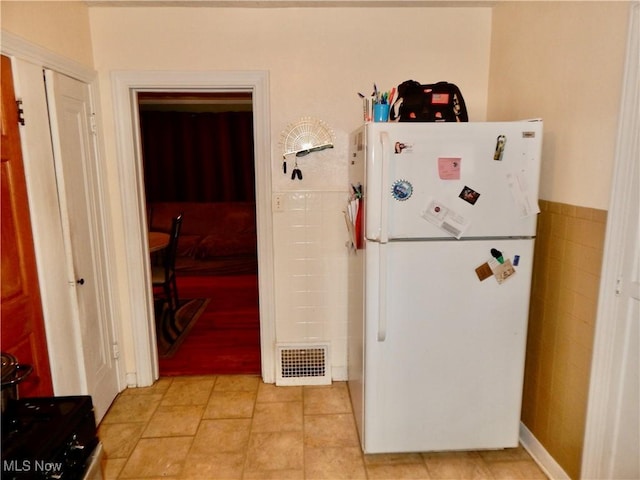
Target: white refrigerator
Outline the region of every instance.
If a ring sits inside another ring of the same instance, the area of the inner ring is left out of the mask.
[[[349,264],[348,383],[363,452],[377,453],[514,448],[518,444],[527,326],[538,205],[537,201],[543,124],[541,120],[510,122],[462,123],[367,123],[350,136],[349,167],[351,198],[345,214],[351,234]]]

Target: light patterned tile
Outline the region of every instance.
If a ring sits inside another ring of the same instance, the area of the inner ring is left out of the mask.
[[[396,479],[431,479],[422,456],[418,453],[392,453],[390,454],[382,454],[364,455],[364,460],[367,473],[369,480],[380,479],[387,479],[391,480]]]
[[[198,405],[172,405],[166,406],[160,405],[149,422],[143,434],[143,437],[194,436],[204,412],[204,406]]]
[[[540,468],[531,460],[515,460],[513,461],[496,461],[486,462],[489,470],[495,480],[546,480],[547,478]]]
[[[118,479],[119,475],[123,468],[128,458],[105,458],[101,463],[101,467],[104,480],[114,480]]]
[[[287,402],[302,401],[302,386],[277,386],[273,384],[266,384],[261,382],[259,386],[257,401],[258,403],[269,402]]]
[[[257,392],[259,386],[261,382],[260,377],[256,376],[242,375],[225,375],[223,376],[218,376],[215,383],[214,391],[219,392],[223,391],[227,392],[232,391],[253,392]]]
[[[208,401],[215,382],[215,377],[211,376],[201,376],[197,377],[180,377],[175,379],[166,392],[161,403],[163,406],[168,405],[205,405]]]
[[[464,480],[479,480],[492,479],[491,473],[483,460],[477,452],[438,452],[436,453],[427,453],[423,454],[427,467],[428,471],[432,478],[437,479]]]
[[[121,473],[120,478],[130,479],[135,478],[176,476],[180,474],[184,466],[187,455],[192,442],[192,437],[170,437],[168,438],[157,438],[141,439],[134,450],[124,467]]]
[[[306,415],[304,419],[304,437],[305,447],[359,447],[359,442],[355,422],[352,414],[332,414],[330,415]]]
[[[250,471],[269,470],[300,470],[303,466],[303,439],[302,432],[270,432],[266,433],[252,433],[247,454],[246,468]]]
[[[303,391],[304,397],[304,415],[320,414],[352,413],[348,390],[345,382],[337,382],[330,386],[312,387],[305,387]]]
[[[425,480],[445,478],[448,477],[432,477],[430,476],[424,463],[411,463],[407,464],[375,465],[368,465],[366,468],[368,480],[405,480],[409,479],[418,480]]]
[[[189,454],[180,478],[187,480],[238,480],[242,479],[243,469],[245,458],[245,453],[217,453],[207,453]]]
[[[305,478],[309,480],[363,480],[367,478],[361,451],[359,447],[351,447],[345,448],[334,447],[330,448],[305,448],[304,456]]]
[[[103,462],[106,479],[118,478],[151,480],[160,478],[249,480],[378,479],[465,479],[522,479],[543,480],[545,476],[522,447],[498,451],[362,455],[345,382],[336,382],[330,386],[298,387],[279,387],[264,384],[255,377],[231,376],[205,378],[176,378],[144,393],[121,395],[115,403],[100,429],[107,459]]]
[[[191,449],[191,453],[205,455],[211,453],[245,453],[248,445],[251,425],[251,419],[214,419],[212,420],[203,420],[200,424]]]
[[[145,422],[149,420],[158,406],[162,398],[162,394],[149,394],[147,395],[122,395],[117,398],[103,419],[102,424],[135,422]]]
[[[99,429],[98,435],[103,445],[105,456],[110,459],[121,458],[126,458],[130,455],[138,441],[141,437],[146,425],[145,423],[120,423],[116,424],[102,424]]]
[[[248,391],[213,391],[204,412],[203,418],[252,418],[256,394],[257,393]]]
[[[304,470],[302,469],[274,470],[264,470],[244,471],[243,480],[304,480]]]
[[[252,432],[271,432],[294,431],[302,431],[303,423],[302,406],[302,402],[275,402],[271,403],[257,403],[255,407],[253,418],[252,427]]]

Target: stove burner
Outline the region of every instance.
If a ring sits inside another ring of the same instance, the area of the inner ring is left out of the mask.
[[[72,396],[70,397],[50,397],[28,398],[10,401],[2,419],[2,468],[1,475],[3,479],[72,479],[81,478],[85,468],[85,463],[98,443],[96,424],[90,396]]]

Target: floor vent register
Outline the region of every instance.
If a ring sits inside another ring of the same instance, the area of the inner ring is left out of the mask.
[[[282,386],[301,385],[326,385],[331,384],[331,373],[328,344],[279,344],[277,347],[277,364],[276,385]]]

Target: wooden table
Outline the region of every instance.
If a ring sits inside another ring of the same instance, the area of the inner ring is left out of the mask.
[[[167,247],[169,243],[170,235],[166,233],[153,231],[148,233],[149,251],[151,253],[156,252],[161,250]]]

